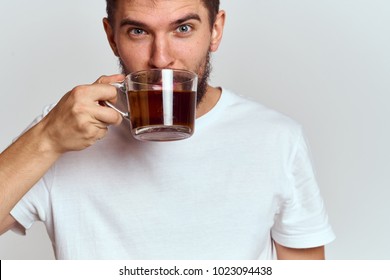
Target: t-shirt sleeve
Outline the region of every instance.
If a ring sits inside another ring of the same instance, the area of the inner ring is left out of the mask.
[[[10,213],[21,226],[26,230],[30,228],[34,222],[39,221],[46,222],[47,218],[48,201],[49,197],[47,189],[44,184],[44,180],[43,178],[32,188],[31,188],[15,206]],[[25,230],[23,233],[17,228],[13,228],[12,230],[17,233],[21,234],[25,234]]]
[[[284,246],[292,248],[310,248],[324,245],[334,240],[335,236],[329,222],[325,207],[315,176],[311,161],[309,150],[302,132],[296,145],[293,154],[289,170],[291,181],[288,192],[288,197],[280,207],[280,211],[276,217],[274,225],[272,229],[272,238],[278,243]]]

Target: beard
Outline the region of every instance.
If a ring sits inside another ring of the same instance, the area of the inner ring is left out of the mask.
[[[201,103],[207,91],[209,78],[210,77],[211,69],[211,57],[210,52],[208,52],[204,60],[195,68],[197,69],[192,70],[190,70],[198,75],[197,94],[197,107]],[[121,73],[125,75],[126,76],[132,72],[125,68],[125,66],[121,58],[119,58],[119,64],[121,71]]]

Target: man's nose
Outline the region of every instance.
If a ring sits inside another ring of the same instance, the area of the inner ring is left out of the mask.
[[[151,49],[151,53],[149,62],[149,66],[152,68],[172,68],[174,63],[174,57],[173,57],[169,42],[166,38],[159,37],[155,37],[152,44]]]

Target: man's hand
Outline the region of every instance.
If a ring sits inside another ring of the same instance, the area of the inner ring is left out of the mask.
[[[123,81],[124,75],[102,76],[93,85],[78,86],[66,94],[47,116],[40,122],[28,130],[4,151],[0,155],[0,233],[4,232],[11,227],[18,226],[15,220],[9,213],[15,205],[32,186],[36,183],[64,152],[81,150],[91,145],[106,135],[108,125],[121,123],[122,116],[113,109],[99,105],[99,101],[106,101],[115,102],[117,95],[116,88],[108,83]]]
[[[123,81],[124,75],[113,75],[111,76],[102,76],[96,82],[91,85],[78,86],[66,94],[46,117],[40,122],[44,126],[43,130],[50,146],[54,152],[61,154],[68,151],[74,151],[81,150],[90,146],[105,136],[109,125],[117,125],[121,123],[122,119],[121,115],[113,109],[99,105],[99,101],[109,101],[115,103],[117,96],[117,89],[109,83]]]

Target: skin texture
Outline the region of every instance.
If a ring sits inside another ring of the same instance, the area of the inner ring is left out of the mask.
[[[111,108],[100,106],[99,101],[116,102],[116,90],[110,83],[122,81],[125,77],[121,74],[107,76],[101,76],[94,84],[77,86],[68,92],[44,119],[25,133],[19,139],[0,154],[0,234],[14,227],[20,227],[9,212],[28,190],[41,178],[54,162],[66,152],[83,150],[106,136],[108,125],[118,125],[122,120],[121,116]],[[211,29],[207,10],[200,0],[123,0],[118,2],[113,25],[106,19],[102,20],[108,41],[114,53],[120,60],[125,73],[154,68],[176,68],[190,70],[204,76],[208,53],[216,52],[222,39],[225,18],[224,10],[219,12]],[[275,243],[278,259],[324,259],[324,247],[301,249],[288,248]],[[201,117],[212,109],[218,101],[222,91],[218,88],[207,86],[202,100],[197,108],[197,117]]]

